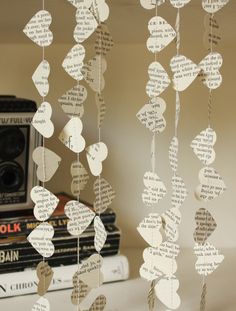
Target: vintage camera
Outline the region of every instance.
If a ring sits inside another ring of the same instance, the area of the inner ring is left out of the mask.
[[[32,118],[37,108],[36,103],[30,100],[16,98],[15,96],[0,96],[0,211],[15,211],[15,210],[32,208],[32,204],[30,198],[30,192],[33,186],[37,183],[34,166],[32,158],[32,152],[39,143],[40,137],[31,125]]]

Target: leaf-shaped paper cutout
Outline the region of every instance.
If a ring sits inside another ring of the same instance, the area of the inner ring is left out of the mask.
[[[230,0],[202,0],[202,6],[205,11],[209,13],[213,14],[222,9],[229,1]]]
[[[160,215],[156,213],[150,213],[149,215],[142,220],[137,228],[137,229],[139,233],[142,237],[150,246],[154,247],[158,247],[162,242],[162,233],[161,235],[160,230],[162,227],[162,219]]]
[[[76,198],[80,193],[81,190],[82,192],[85,188],[89,179],[89,176],[87,171],[80,161],[76,161],[72,163],[71,168],[72,181],[71,184],[71,191],[72,193]]]
[[[149,80],[146,86],[146,91],[147,95],[151,98],[159,96],[169,85],[170,83],[171,82],[167,73],[160,63],[155,61],[149,65],[148,72],[149,76]]]
[[[179,308],[181,301],[179,296],[177,292],[179,288],[179,281],[174,276],[170,278],[164,278],[158,281],[158,282],[155,287],[155,291],[158,298],[166,307],[172,310],[175,310]]]
[[[103,248],[107,238],[107,233],[105,228],[102,222],[100,217],[98,216],[97,215],[94,219],[94,224],[95,234],[94,243],[96,251],[99,253],[102,249]]]
[[[113,38],[112,37],[106,24],[105,23],[101,23],[97,28],[96,33],[96,39],[94,47],[95,49],[96,55],[101,55],[106,56],[109,51],[113,48],[114,44]]]
[[[97,178],[95,182],[94,183],[93,189],[96,197],[95,198],[94,205],[94,209],[98,214],[105,212],[105,211],[112,203],[115,197],[115,192],[112,188],[110,184],[103,178]]]
[[[82,302],[89,293],[91,290],[92,289],[88,287],[88,285],[83,282],[79,279],[79,274],[77,270],[73,277],[73,289],[71,297],[71,300],[72,304],[78,306],[78,304],[82,303]]]
[[[98,142],[100,143],[93,144],[86,148],[86,155],[89,166],[91,172],[94,176],[98,176],[101,174],[102,170],[102,162],[107,158],[108,154],[108,149],[106,145],[102,142]]]
[[[77,43],[81,43],[91,36],[96,29],[98,25],[98,24],[94,16],[89,9],[84,6],[80,6],[77,11],[76,14],[76,18],[77,24],[74,30],[74,38]]]
[[[54,274],[52,269],[47,262],[43,261],[37,265],[36,271],[39,281],[37,287],[37,292],[39,296],[44,296],[46,293],[52,281],[53,275]]]
[[[103,282],[103,275],[101,271],[101,266],[102,268],[103,261],[102,257],[98,254],[93,254],[86,260],[80,265],[79,272],[79,276],[80,280],[84,282],[86,284],[91,288],[96,288],[101,286]]]
[[[97,93],[95,95],[95,101],[98,111],[97,124],[98,122],[98,128],[101,128],[103,122],[105,117],[106,111],[106,105],[104,100],[101,94]]]
[[[71,77],[77,81],[79,81],[83,79],[82,69],[83,65],[83,61],[85,57],[85,49],[82,45],[78,44],[77,44],[69,51],[64,60],[62,64],[62,66],[64,69]]]
[[[198,244],[204,244],[206,241],[216,229],[217,225],[213,217],[208,210],[204,209],[205,208],[200,208],[196,213],[195,218],[196,224],[197,226],[194,233],[194,241]]]
[[[52,109],[51,105],[47,102],[43,102],[40,106],[37,111],[34,115],[32,120],[32,124],[37,131],[43,136],[46,138],[50,138],[53,135],[54,131],[54,126],[51,120],[52,113]]]
[[[169,149],[169,160],[171,168],[174,172],[177,172],[178,166],[178,146],[179,146],[178,142],[178,138],[176,136],[172,138],[171,143]]]
[[[32,77],[34,84],[39,93],[42,97],[46,97],[48,95],[49,89],[49,84],[48,79],[50,72],[50,65],[47,60],[43,60],[38,66],[35,71]]]

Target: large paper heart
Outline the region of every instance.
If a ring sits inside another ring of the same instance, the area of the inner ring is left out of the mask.
[[[79,279],[79,274],[77,270],[73,277],[73,289],[71,297],[71,300],[72,304],[78,306],[85,298],[89,293],[91,290],[88,286],[88,285],[83,282]]]
[[[51,257],[54,253],[54,246],[52,242],[52,239],[54,235],[54,229],[52,225],[46,222],[40,224],[28,235],[27,239],[30,243],[37,251],[40,255],[46,258]]]
[[[39,93],[42,97],[46,97],[49,91],[49,84],[48,79],[50,72],[50,64],[45,60],[43,60],[39,65],[35,71],[32,77],[34,84]]]
[[[83,151],[85,147],[85,141],[82,135],[81,134],[83,129],[83,125],[79,117],[72,117],[68,122],[63,129],[59,136],[59,140],[68,148],[72,151],[76,153],[79,153]]]
[[[38,295],[43,296],[45,295],[52,281],[53,275],[54,273],[52,269],[47,262],[43,261],[39,263],[36,270],[37,276],[39,280],[37,287],[37,291]]]
[[[35,204],[34,209],[34,215],[37,220],[42,221],[49,219],[55,210],[59,202],[59,199],[52,193],[45,188],[40,186],[35,186],[31,191],[30,195],[32,200]]]
[[[33,306],[31,310],[34,311],[50,311],[50,305],[48,300],[44,297],[40,297],[37,301]]]
[[[92,13],[93,13],[97,20],[99,24],[107,20],[109,16],[109,7],[105,0],[93,0],[92,5],[90,9]]]
[[[191,1],[192,0],[170,0],[170,4],[171,3],[173,7],[178,8],[178,9],[183,7]]]
[[[74,236],[78,236],[82,234],[91,223],[95,216],[95,214],[90,208],[79,202],[74,200],[73,200],[66,203],[65,208],[65,213],[69,220],[67,224],[67,229],[70,234]]]
[[[172,277],[168,278],[164,278],[158,281],[158,282],[155,287],[155,291],[158,298],[166,307],[172,310],[175,310],[179,308],[181,301],[179,296],[177,293],[177,291],[179,287],[179,281],[175,277]]]
[[[71,184],[71,190],[72,194],[76,197],[80,194],[80,191],[83,191],[85,188],[89,179],[89,176],[86,169],[85,168],[80,161],[76,161],[72,163],[71,168],[72,181]]]
[[[230,0],[202,0],[202,6],[205,11],[212,14],[216,13],[218,11],[224,7],[229,1]]]
[[[171,201],[173,207],[175,207],[180,208],[184,202],[187,196],[187,190],[184,182],[182,178],[179,176],[175,174],[172,178],[172,187],[173,191]]]
[[[77,81],[79,81],[83,79],[83,75],[81,71],[83,66],[83,61],[85,57],[85,49],[82,45],[78,44],[77,44],[69,51],[64,60],[62,64],[62,66],[67,73],[74,79]]]
[[[176,136],[172,138],[169,149],[169,160],[171,168],[174,172],[177,172],[178,164],[178,139]]]
[[[195,265],[196,270],[200,275],[204,275],[206,276],[210,274],[216,270],[220,264],[224,259],[224,256],[219,254],[219,250],[218,250],[211,244],[207,242],[203,245],[196,244],[194,248],[195,255],[197,256],[197,261]]]
[[[103,122],[105,117],[106,111],[106,105],[104,100],[101,94],[97,93],[95,93],[95,101],[97,108],[98,112],[97,123],[98,128],[101,128]]]
[[[165,0],[140,0],[141,5],[146,9],[148,9],[148,10],[156,8],[156,4],[158,6],[163,4],[164,2],[165,4]]]
[[[103,282],[103,275],[101,271],[101,269],[103,262],[103,258],[98,254],[92,254],[88,259],[83,262],[82,263],[79,268],[79,276],[80,280],[81,280],[91,288],[95,288],[101,286]]]
[[[84,6],[80,6],[77,11],[76,14],[76,18],[77,24],[74,30],[74,38],[77,43],[81,43],[85,40],[90,37],[95,30],[97,28],[98,24],[94,16],[89,9]]]
[[[142,194],[142,199],[144,203],[148,206],[151,206],[158,203],[159,201],[165,197],[166,193],[166,188],[164,184],[161,180],[156,173],[150,172],[146,172],[144,175],[143,182],[145,186],[145,188]]]
[[[80,118],[82,118],[82,117],[84,113],[84,109],[83,104],[87,97],[87,89],[83,86],[78,84],[69,90],[58,99],[58,101],[60,104],[63,110],[70,118],[76,116]]]
[[[105,23],[101,23],[97,28],[96,33],[96,39],[94,47],[95,49],[96,55],[101,55],[106,56],[107,53],[111,50],[114,45],[114,42],[112,37],[106,24]]]
[[[53,39],[53,35],[49,28],[50,24],[51,26],[52,19],[51,15],[48,11],[44,10],[40,10],[42,11],[37,12],[27,24],[23,30],[24,33],[34,42],[38,45],[42,47],[44,47],[48,46],[52,43]]]
[[[209,53],[199,64],[200,69],[201,67],[202,73],[201,71],[200,77],[203,83],[210,89],[215,89],[217,88],[221,85],[222,81],[222,77],[219,71],[223,63],[223,59],[221,55],[220,54],[216,52],[211,52],[213,53]]]
[[[213,163],[215,159],[215,151],[213,148],[216,142],[217,138],[216,132],[211,128],[208,127],[207,129],[203,130],[200,134],[195,137],[191,144],[191,147],[196,155],[199,159],[204,165],[209,165]]]
[[[95,92],[101,93],[105,86],[105,80],[103,75],[105,72],[107,68],[107,63],[105,58],[101,56],[97,55],[86,63],[83,67],[82,70],[83,76],[85,80],[89,85],[91,89]]]
[[[95,198],[94,205],[94,210],[98,213],[102,213],[111,205],[113,200],[114,200],[116,194],[115,193],[110,184],[103,178],[97,178],[95,182],[94,183],[93,189],[96,197]]]
[[[200,70],[199,66],[194,63],[184,55],[176,55],[171,59],[170,64],[171,69],[174,74],[173,79],[173,86],[176,91],[183,91],[189,87],[199,74]]]
[[[150,246],[154,247],[158,247],[162,242],[162,233],[161,235],[160,230],[162,227],[162,219],[160,215],[156,213],[151,213],[141,221],[137,229],[139,233],[142,237]]]
[[[178,240],[179,236],[179,227],[181,220],[181,214],[179,208],[175,208],[171,208],[161,215],[164,221],[164,231],[168,240],[174,242]]]
[[[151,98],[159,96],[169,85],[170,83],[171,82],[167,73],[160,63],[155,61],[149,65],[148,71],[149,77],[150,78],[146,86],[146,91],[147,95]]]
[[[153,53],[155,53],[159,52],[169,45],[174,39],[176,37],[176,33],[172,26],[168,24],[166,20],[159,16],[155,16],[149,21],[148,28],[151,36],[148,38],[147,43],[147,49]]]
[[[34,116],[32,120],[32,124],[37,131],[43,136],[46,138],[50,138],[53,135],[54,131],[54,126],[51,120],[52,110],[51,105],[47,102],[43,102],[38,109]]]
[[[209,14],[208,13],[205,17],[204,22],[205,31],[203,39],[204,45],[208,50],[211,50],[211,48],[215,47],[220,43],[221,39],[220,27],[215,17]]]
[[[204,244],[206,241],[216,229],[217,225],[213,217],[207,209],[201,208],[196,212],[195,219],[197,226],[194,233],[194,241],[198,244]]]
[[[103,248],[107,238],[107,233],[105,228],[102,222],[100,217],[98,216],[97,215],[94,219],[94,226],[95,232],[94,245],[97,252],[99,253],[102,249]]]
[[[37,165],[37,176],[40,181],[45,182],[49,181],[53,176],[56,172],[61,162],[61,158],[55,153],[49,149],[48,149],[44,147],[38,147],[33,151],[32,156],[33,160]]]
[[[226,189],[225,183],[221,177],[214,168],[210,167],[205,167],[201,169],[199,173],[199,177],[200,185],[196,188],[195,193],[196,198],[201,201],[210,201],[224,193]]]
[[[102,170],[102,162],[107,158],[108,154],[108,149],[106,145],[102,142],[98,142],[100,143],[93,144],[86,148],[86,155],[89,166],[91,172],[94,176],[98,176],[101,174]]]
[[[92,4],[93,0],[66,0],[68,1],[74,6],[77,8],[81,7],[82,6],[87,7],[85,8],[90,8]]]
[[[142,124],[152,132],[155,133],[159,133],[163,132],[166,126],[166,121],[163,115],[166,109],[166,105],[165,101],[161,98],[159,97],[155,97],[157,98],[152,98],[148,104],[145,104],[137,114],[137,117]]]

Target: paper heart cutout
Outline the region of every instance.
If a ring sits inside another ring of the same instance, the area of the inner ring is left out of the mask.
[[[86,229],[91,223],[95,216],[95,213],[88,207],[82,203],[81,203],[77,201],[73,200],[66,203],[64,210],[66,215],[69,219],[68,223],[67,224],[67,229],[69,233],[73,236],[80,236]]]
[[[175,310],[179,308],[181,301],[179,296],[177,293],[177,291],[179,287],[179,281],[174,277],[170,277],[172,278],[164,278],[158,281],[158,282],[155,287],[155,291],[158,299],[168,308],[172,310]]]
[[[150,172],[146,172],[144,175],[143,181],[145,188],[142,194],[142,197],[143,203],[147,205],[147,206],[151,206],[158,203],[160,200],[164,198],[167,192],[164,184],[161,180],[156,173]]]
[[[195,219],[197,226],[194,233],[194,240],[197,244],[201,245],[205,243],[206,241],[212,234],[215,230],[217,226],[217,225],[213,217],[208,210],[204,209],[205,208],[201,208],[196,212]]]
[[[205,85],[210,89],[215,89],[219,87],[221,85],[222,81],[222,76],[219,70],[221,67],[223,63],[223,59],[221,55],[220,54],[216,52],[211,52],[213,53],[209,53],[199,64],[199,68],[200,67],[202,71],[200,75],[199,75],[204,85]]]
[[[215,47],[220,43],[221,39],[220,27],[215,17],[209,14],[207,14],[204,19],[204,23],[205,31],[203,39],[204,45],[210,52],[211,48],[212,47],[216,46]]]
[[[197,135],[191,143],[191,147],[198,158],[204,165],[209,165],[213,163],[215,159],[215,151],[213,148],[216,142],[217,138],[216,132],[211,128],[208,127],[208,128],[204,130],[198,135]]]
[[[91,89],[95,92],[101,93],[105,86],[105,80],[103,75],[105,72],[107,68],[107,63],[105,58],[97,55],[86,63],[83,67],[82,70],[83,76],[85,80],[89,85]]]
[[[68,1],[74,6],[77,8],[81,7],[82,6],[87,7],[85,8],[90,8],[92,4],[93,0],[66,0]]]
[[[52,244],[52,239],[54,235],[54,229],[52,225],[46,222],[40,224],[28,235],[27,239],[40,255],[46,258],[51,257],[54,253],[55,249],[53,243]]]
[[[72,163],[71,168],[72,181],[71,184],[71,190],[72,194],[76,197],[80,194],[80,192],[84,190],[86,186],[89,179],[89,176],[87,171],[80,161],[76,161]]]
[[[229,1],[230,0],[202,0],[202,6],[205,11],[209,13],[213,14],[222,9]]]
[[[163,18],[159,16],[155,16],[149,21],[148,26],[149,31],[151,36],[148,38],[147,43],[147,47],[150,52],[155,53],[159,52],[169,45],[174,39],[176,37],[176,33],[172,26],[164,19]]]
[[[160,63],[155,61],[149,65],[148,71],[149,77],[150,78],[146,86],[146,91],[147,95],[151,98],[159,96],[169,85],[170,83],[171,82],[167,73]]]
[[[98,23],[99,25],[102,21],[103,22],[108,19],[109,15],[109,7],[106,2],[106,0],[93,0],[92,5],[90,9],[91,11],[94,15],[95,16]]]
[[[180,225],[181,221],[181,214],[179,208],[172,207],[174,208],[171,208],[161,215],[164,221],[164,231],[168,240],[174,242],[178,240],[179,236],[179,230],[178,226]]]
[[[80,279],[79,281],[79,275],[78,271],[74,274],[73,279],[73,289],[71,297],[71,300],[72,304],[78,306],[87,296],[91,290],[91,288],[89,288],[87,284],[83,283]]]
[[[89,9],[84,6],[80,6],[77,10],[76,14],[76,18],[77,24],[74,30],[74,38],[77,43],[81,43],[91,36],[95,30],[97,28],[98,24],[94,16]]]
[[[82,118],[82,117],[84,113],[84,108],[83,104],[85,101],[87,97],[87,90],[84,86],[76,84],[73,88],[69,90],[58,99],[58,101],[60,104],[64,112],[71,118],[75,116]]]
[[[42,97],[46,97],[48,95],[49,89],[49,84],[48,79],[50,72],[50,64],[45,60],[43,60],[39,65],[35,71],[32,77],[34,84],[39,93]]]
[[[180,246],[178,244],[172,243],[174,242],[165,241],[156,249],[156,253],[157,251],[159,255],[168,258],[172,258],[172,259],[176,258],[179,254],[180,250]]]
[[[137,230],[142,237],[150,246],[154,247],[158,247],[162,242],[162,233],[161,235],[160,230],[162,227],[162,219],[160,215],[156,213],[150,213],[149,215],[142,220],[137,228]]]
[[[95,101],[98,111],[97,124],[98,128],[101,128],[103,122],[105,117],[106,111],[106,105],[104,100],[101,94],[97,93],[95,93]]]
[[[53,34],[49,28],[52,22],[52,18],[50,13],[49,12],[45,10],[41,10],[35,14],[27,24],[23,30],[23,31],[26,35],[28,37],[39,46],[44,47],[48,46],[52,43],[53,39]]]
[[[108,149],[106,145],[102,142],[98,142],[100,143],[93,144],[86,148],[86,155],[89,167],[91,172],[94,176],[98,176],[101,174],[102,170],[102,162],[107,158],[108,154]]]
[[[45,188],[40,186],[35,186],[31,191],[30,195],[32,200],[35,204],[34,209],[34,215],[37,220],[42,221],[49,219],[55,210],[59,202],[59,199],[52,193]]]
[[[40,297],[33,306],[32,309],[32,311],[50,311],[50,306],[49,302],[46,298],[42,297]]]
[[[166,126],[166,121],[163,115],[166,109],[166,103],[162,98],[158,97],[154,98],[152,98],[149,103],[144,105],[141,109],[136,115],[140,122],[153,133],[159,133],[163,132]]]
[[[105,228],[99,216],[96,216],[94,219],[94,224],[95,234],[94,243],[96,251],[99,253],[102,249],[103,248],[107,238],[107,233]]]
[[[161,5],[166,2],[164,1],[166,0],[140,0],[140,2],[143,7],[144,8],[149,10],[152,9],[156,8],[156,5],[160,6]]]
[[[61,132],[59,136],[59,140],[68,148],[75,153],[79,153],[83,151],[85,147],[85,141],[82,135],[81,134],[83,129],[83,125],[79,117],[74,117],[70,119]]]
[[[101,269],[103,262],[103,258],[98,254],[93,254],[86,260],[80,265],[79,272],[79,276],[80,280],[87,284],[90,288],[94,288],[99,287],[102,285],[103,281],[103,275],[101,271]]]
[[[43,261],[37,265],[36,273],[39,280],[39,282],[37,288],[37,292],[39,296],[44,296],[46,293],[52,281],[54,272],[47,262]]]
[[[46,138],[50,138],[53,135],[54,131],[54,126],[51,120],[52,113],[52,109],[50,104],[47,102],[43,102],[40,106],[37,111],[34,115],[32,120],[32,124],[37,131],[43,136]]]
[[[62,66],[67,73],[74,79],[77,81],[79,81],[83,79],[83,75],[81,71],[83,66],[83,61],[85,57],[85,49],[82,45],[78,44],[77,44],[69,51],[64,60],[62,64]]]
[[[173,88],[177,91],[183,91],[189,87],[199,74],[200,70],[199,66],[194,63],[184,55],[176,55],[171,59],[170,64],[171,69],[174,74],[173,79]]]
[[[208,242],[203,245],[196,244],[194,248],[195,255],[197,256],[197,261],[195,265],[196,271],[201,275],[207,276],[209,275],[217,269],[220,264],[224,259],[224,256],[219,254],[219,250],[216,249],[213,245]]]
[[[93,189],[96,197],[93,205],[96,213],[102,213],[111,205],[113,200],[114,200],[116,194],[115,193],[110,184],[103,178],[97,178],[95,182],[94,183]]]
[[[192,0],[170,0],[170,4],[171,3],[173,7],[178,8],[178,9],[183,7],[191,1]]]
[[[215,169],[211,167],[205,167],[201,169],[199,173],[199,177],[200,185],[196,188],[195,193],[196,198],[201,201],[205,201],[206,202],[212,200],[217,197],[224,193],[226,189],[225,183],[221,177]]]
[[[103,311],[105,309],[106,305],[106,297],[102,295],[101,295],[97,297],[89,309],[90,310],[83,310],[86,311]]]
[[[187,196],[187,190],[184,182],[182,178],[179,176],[175,174],[172,178],[172,187],[173,191],[171,201],[173,207],[175,207],[180,208],[184,202]]]
[[[178,144],[178,139],[176,136],[172,138],[169,149],[169,160],[171,168],[173,172],[177,172],[178,166],[178,150],[179,142]]]
[[[97,28],[96,33],[97,38],[96,36],[95,44],[94,48],[95,48],[96,55],[99,55],[106,56],[109,51],[113,48],[114,44],[113,38],[112,37],[106,24],[105,23],[101,23]]]
[[[35,149],[32,154],[33,161],[38,165],[37,171],[36,171],[38,179],[42,182],[46,182],[50,180],[56,172],[61,162],[61,158],[55,153],[49,149],[41,146]]]

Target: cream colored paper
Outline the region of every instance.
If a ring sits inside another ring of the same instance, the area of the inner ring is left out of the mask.
[[[229,1],[230,0],[202,0],[202,6],[205,11],[209,13],[213,14],[222,9]]]
[[[103,261],[102,257],[98,254],[93,254],[86,260],[80,265],[79,272],[79,276],[80,280],[84,282],[86,284],[91,288],[96,288],[101,286],[103,282],[103,275],[101,271],[101,269]]]
[[[101,128],[102,125],[105,117],[106,111],[106,105],[102,95],[98,93],[96,93],[95,96],[95,101],[97,108],[98,112],[97,123],[98,128]]]
[[[169,160],[171,168],[174,171],[172,172],[177,172],[178,166],[178,139],[177,137],[173,137],[170,144],[169,151]]]
[[[91,36],[96,29],[98,25],[98,24],[94,16],[89,9],[85,6],[81,6],[77,9],[76,16],[76,20],[77,24],[74,30],[74,38],[77,43],[81,43],[83,42]]]
[[[208,88],[213,90],[217,88],[221,85],[222,81],[222,76],[219,70],[222,66],[223,62],[223,58],[220,54],[216,52],[211,52],[213,53],[209,53],[199,64],[200,69],[201,67],[202,73],[201,71],[200,77],[202,81]]]
[[[179,296],[177,292],[179,288],[179,281],[174,276],[169,278],[164,278],[158,281],[158,282],[155,287],[155,291],[158,298],[166,307],[172,310],[174,310],[178,309],[181,303],[180,297]]]
[[[40,297],[34,305],[33,304],[32,311],[50,311],[50,305],[48,300],[44,297]]]
[[[85,8],[90,8],[92,4],[93,0],[66,0],[68,1],[74,6],[77,8],[81,7],[82,6],[87,7]]]
[[[76,161],[72,163],[71,168],[72,181],[71,184],[71,190],[72,194],[76,197],[80,194],[80,191],[83,191],[85,188],[89,179],[89,176],[87,171],[81,162],[77,161]]]
[[[94,245],[97,252],[100,252],[104,246],[105,243],[107,238],[107,233],[105,228],[102,222],[100,217],[98,216],[97,215],[94,219],[94,226],[95,232]]]
[[[150,9],[154,9],[156,6],[157,4],[158,6],[163,4],[164,2],[165,4],[165,0],[140,0],[140,2],[143,8],[150,10]]]
[[[195,218],[196,224],[197,226],[194,233],[194,240],[196,243],[201,245],[205,243],[215,230],[217,226],[217,225],[213,217],[208,210],[204,209],[205,208],[200,208],[196,213]]]
[[[102,142],[98,142],[100,143],[93,144],[86,148],[86,155],[89,166],[91,172],[94,176],[98,176],[101,174],[102,170],[102,162],[107,158],[108,154],[108,149],[106,145]]]
[[[54,131],[54,126],[51,120],[52,113],[52,109],[51,105],[47,102],[43,102],[38,109],[34,116],[32,120],[32,124],[37,131],[43,136],[46,138],[50,138],[53,135]]]
[[[178,9],[183,7],[191,1],[192,0],[170,0],[170,4],[171,3],[173,7],[178,8]]]
[[[179,234],[179,226],[181,222],[181,214],[179,208],[174,207],[169,209],[164,213],[163,212],[162,217],[164,221],[164,231],[168,240],[174,242],[178,240]]]
[[[101,23],[97,28],[96,33],[96,38],[94,47],[95,49],[96,55],[101,55],[106,56],[109,51],[113,48],[114,44],[114,42],[109,30],[106,24],[105,23]]]
[[[92,13],[93,13],[97,20],[100,25],[101,22],[105,22],[108,19],[109,15],[109,7],[105,0],[93,0],[92,5],[90,9]]]
[[[187,196],[187,190],[184,182],[182,178],[179,176],[175,174],[172,178],[172,189],[173,189],[171,201],[172,206],[176,208],[180,208],[184,202]]]
[[[85,49],[82,45],[78,44],[77,44],[69,51],[64,60],[62,64],[62,66],[67,73],[74,79],[77,81],[79,81],[83,79],[83,75],[81,71],[84,64],[83,65],[83,61],[85,57]]]
[[[158,247],[162,242],[162,235],[160,231],[162,227],[162,219],[160,215],[156,213],[150,213],[149,215],[142,220],[137,228],[137,229],[139,233],[142,237],[150,246],[154,247]]]
[[[86,311],[103,311],[105,309],[106,305],[106,297],[103,295],[101,295],[97,297],[89,309],[90,310],[83,310]]]
[[[49,84],[48,79],[50,72],[50,65],[47,60],[43,60],[39,65],[35,71],[32,77],[34,84],[39,93],[42,97],[46,97],[48,95],[49,89]]]
[[[147,95],[151,98],[159,96],[168,87],[170,83],[171,82],[167,73],[163,67],[160,63],[155,61],[149,65],[148,72],[149,76],[149,80],[146,86],[146,91]]]
[[[156,173],[150,172],[146,172],[144,175],[143,181],[145,188],[142,194],[142,199],[144,204],[148,206],[151,206],[158,203],[159,201],[165,197],[166,193],[166,188],[164,184],[161,180]]]
[[[79,275],[78,271],[74,274],[73,279],[73,289],[71,297],[71,300],[72,304],[77,306],[79,304],[84,300],[91,290],[92,289],[87,286],[89,285],[87,285],[80,280],[79,279]]]
[[[215,47],[218,46],[221,40],[220,26],[219,25],[215,17],[209,14],[208,13],[205,17],[204,22],[205,31],[203,40],[204,44],[204,45],[209,51]]]
[[[96,213],[103,213],[112,203],[115,197],[115,192],[112,188],[110,184],[103,178],[97,178],[94,183],[93,189],[95,194],[94,209]]]

